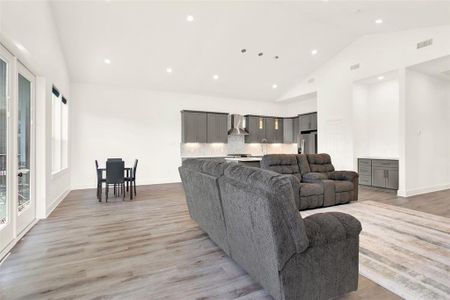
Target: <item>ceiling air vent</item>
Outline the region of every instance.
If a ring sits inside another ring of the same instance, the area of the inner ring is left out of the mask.
[[[360,68],[360,64],[358,63],[359,64],[355,64],[350,66],[350,70],[356,70]]]
[[[307,82],[310,84],[314,82],[316,80],[314,78],[310,78],[310,80],[309,78]]]
[[[430,39],[422,41],[418,43],[417,44],[417,49],[419,49],[429,46],[431,46],[433,42],[433,39]]]

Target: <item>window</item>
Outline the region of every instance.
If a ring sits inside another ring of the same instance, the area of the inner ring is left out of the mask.
[[[55,174],[67,168],[68,166],[68,107],[66,98],[59,92],[60,91],[53,86],[52,95],[52,173]]]

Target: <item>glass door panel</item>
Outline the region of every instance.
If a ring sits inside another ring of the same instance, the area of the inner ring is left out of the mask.
[[[0,58],[0,226],[7,223],[9,215],[8,214],[8,206],[7,187],[7,174],[6,170],[7,164],[7,81],[7,63]]]
[[[12,125],[10,116],[11,102],[10,96],[11,96],[13,78],[12,74],[14,59],[9,52],[0,45],[0,258],[6,254],[5,252],[15,237],[15,215],[13,211],[14,204],[11,200],[11,181],[14,180],[13,172],[13,166],[11,163],[11,139],[13,135],[11,132]]]
[[[24,66],[19,63],[18,65],[17,86],[18,96],[16,109],[17,123],[17,192],[17,233],[20,234],[26,227],[32,223],[35,218],[35,204],[33,198],[33,155],[34,151],[33,143],[34,133],[32,119],[34,92],[34,76]]]

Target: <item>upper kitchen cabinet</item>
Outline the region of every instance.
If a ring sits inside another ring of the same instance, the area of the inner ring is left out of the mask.
[[[246,119],[246,128],[249,133],[249,134],[245,136],[245,143],[261,143],[265,137],[265,129],[266,125],[265,122],[265,118],[260,116],[255,116],[249,115],[245,117]]]
[[[207,114],[203,112],[187,111],[181,111],[182,121],[182,143],[207,143]]]
[[[228,143],[228,114],[222,113],[207,113],[207,143]]]
[[[283,121],[283,132],[284,134],[283,139],[283,143],[289,144],[298,142],[298,137],[300,132],[299,129],[299,117],[297,116],[298,117],[284,118]]]
[[[185,111],[187,110],[181,112],[182,120],[182,143],[227,143],[228,137],[227,133],[228,127],[228,114],[224,113],[214,113],[195,111]]]
[[[317,113],[311,113],[307,114],[301,115],[299,117],[299,130],[302,131],[312,131],[317,130]]]
[[[267,140],[271,143],[283,143],[284,137],[284,130],[283,132],[284,127],[284,123],[282,118],[272,118],[273,120],[273,127],[266,126],[266,131],[269,130],[273,131],[272,132],[272,135],[270,141],[269,139]]]
[[[246,118],[247,129],[249,133],[245,138],[245,143],[260,143],[264,142],[269,143],[283,143],[284,136],[283,127],[284,129],[283,118],[272,117],[254,116],[248,115]]]

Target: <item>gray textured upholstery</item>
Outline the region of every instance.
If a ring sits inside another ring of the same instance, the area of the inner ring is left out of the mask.
[[[270,155],[265,155],[262,159],[260,164],[262,169],[270,170],[282,174],[289,174],[297,177],[301,180],[302,178],[296,156],[291,155],[287,154],[274,154]]]
[[[226,230],[222,207],[221,199],[218,182],[218,177],[222,176],[226,165],[225,162],[203,160],[197,159],[189,159],[184,161],[179,169],[180,176],[182,180],[188,206],[189,212],[191,216],[219,247],[229,254],[228,244],[226,240]]]
[[[294,187],[297,183],[300,190],[306,185],[310,186],[311,197],[324,197],[316,194],[321,184],[302,183],[295,177],[257,168],[248,167],[244,165],[197,160],[185,161],[179,169],[185,190],[190,213],[215,242],[257,281],[277,300],[329,299],[357,289],[358,281],[358,260],[360,224],[354,217],[340,213],[332,213],[318,214],[302,219],[295,202]],[[217,220],[204,216],[212,213]]]
[[[326,173],[334,171],[334,167],[331,162],[331,157],[327,154],[321,153],[323,154],[307,154],[307,156],[311,172],[324,173]]]
[[[351,171],[336,171],[328,154],[272,154],[263,156],[261,163],[261,168],[277,172],[283,174],[290,174],[295,176],[301,180],[298,204],[297,206],[300,210],[346,203],[358,200],[358,173]],[[295,167],[295,159],[298,163]]]

